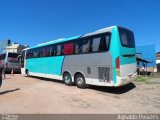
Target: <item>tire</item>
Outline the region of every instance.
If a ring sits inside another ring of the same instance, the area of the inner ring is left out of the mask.
[[[73,84],[71,75],[68,73],[64,73],[63,78],[64,83],[69,86],[72,86]]]
[[[77,87],[83,89],[85,89],[87,87],[85,79],[83,75],[81,74],[77,74],[75,77],[75,82]]]

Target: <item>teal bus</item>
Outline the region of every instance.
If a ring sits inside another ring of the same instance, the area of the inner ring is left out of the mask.
[[[112,26],[92,32],[77,36],[73,37],[55,40],[45,43],[23,50],[22,53],[21,66],[22,74],[26,74],[30,76],[34,76],[55,79],[64,81],[65,84],[70,86],[74,84],[79,88],[86,88],[87,85],[108,86],[113,86],[115,87],[122,86],[131,82],[137,77],[136,53],[134,35],[132,31],[128,29],[122,27],[116,26]]]

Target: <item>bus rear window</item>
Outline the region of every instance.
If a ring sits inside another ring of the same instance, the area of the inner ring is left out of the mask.
[[[133,32],[123,28],[119,28],[119,34],[122,46],[125,47],[134,48],[135,47],[135,43],[134,36]]]

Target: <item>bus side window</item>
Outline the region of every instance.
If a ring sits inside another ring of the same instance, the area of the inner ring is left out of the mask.
[[[82,52],[83,41],[81,39],[76,41],[75,42],[75,53],[77,54],[81,54]]]
[[[83,40],[82,53],[89,53],[90,47],[90,40],[89,39],[85,39]]]
[[[107,50],[109,50],[110,39],[110,35],[109,35],[107,36],[106,37],[106,42]]]
[[[99,37],[95,38],[93,38],[92,45],[92,52],[98,52],[99,50],[100,42],[101,38]]]
[[[37,58],[41,57],[40,56],[40,48],[38,48],[37,51]]]
[[[37,49],[33,50],[33,58],[36,58],[37,56],[37,50],[35,50]]]
[[[50,46],[50,54],[49,52],[50,56],[54,56],[52,54],[53,48],[54,47]]]
[[[30,58],[33,58],[33,50],[31,50],[30,53]]]
[[[51,57],[52,56],[56,56],[57,54],[57,45],[52,45]]]
[[[106,46],[106,41],[105,36],[102,36],[101,39],[99,49],[100,52],[106,51],[107,47]]]
[[[62,42],[61,47],[61,55],[64,55],[64,44]]]
[[[50,55],[50,47],[48,46],[46,47],[45,48],[45,57],[49,57]]]
[[[40,50],[40,57],[43,57],[43,52],[41,47]]]
[[[61,45],[57,45],[56,54],[57,55],[61,55]]]
[[[43,46],[42,51],[42,57],[45,57],[45,48]]]
[[[107,36],[102,36],[101,39],[99,49],[100,52],[107,51],[109,49],[110,35],[109,33]]]
[[[64,55],[70,55],[74,54],[74,44],[72,43],[67,43],[65,44],[64,45]]]

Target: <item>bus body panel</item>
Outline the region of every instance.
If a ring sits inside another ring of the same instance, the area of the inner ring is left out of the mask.
[[[39,73],[46,74],[61,75],[63,60],[64,60],[64,56],[59,56],[57,57],[47,57],[41,58],[31,59],[27,59],[26,64],[27,67],[25,68],[29,70],[29,72]]]
[[[121,77],[125,77],[124,76],[136,73],[137,69],[136,58],[135,52],[136,54],[135,49],[136,48],[127,48],[127,49],[122,47],[121,49],[120,64],[120,72],[121,70],[120,75]],[[126,54],[126,58],[125,56]]]
[[[135,63],[130,64],[120,65],[120,72],[121,70],[120,75],[121,77],[125,77],[127,75],[131,75],[135,73],[136,73],[136,69],[137,69],[136,65],[138,64]]]
[[[120,45],[121,45],[119,40],[119,36],[117,27],[116,27],[112,29],[112,33],[110,45],[110,53],[112,56],[112,66],[113,72],[112,72],[114,83],[114,85],[117,81],[117,79],[116,76],[117,76],[116,73],[117,75],[116,68],[116,62],[115,62],[117,57],[119,57],[120,53]]]
[[[67,72],[65,71],[69,72],[73,78],[75,74],[79,72],[82,73],[87,80],[86,81],[87,84],[95,84],[95,81],[97,85],[99,83],[97,82],[102,82],[111,83],[112,79],[112,61],[111,54],[109,52],[105,52],[105,53],[85,54],[81,55],[76,55],[66,56],[64,60],[62,71],[62,73]],[[105,80],[101,77],[106,77],[106,79]]]

